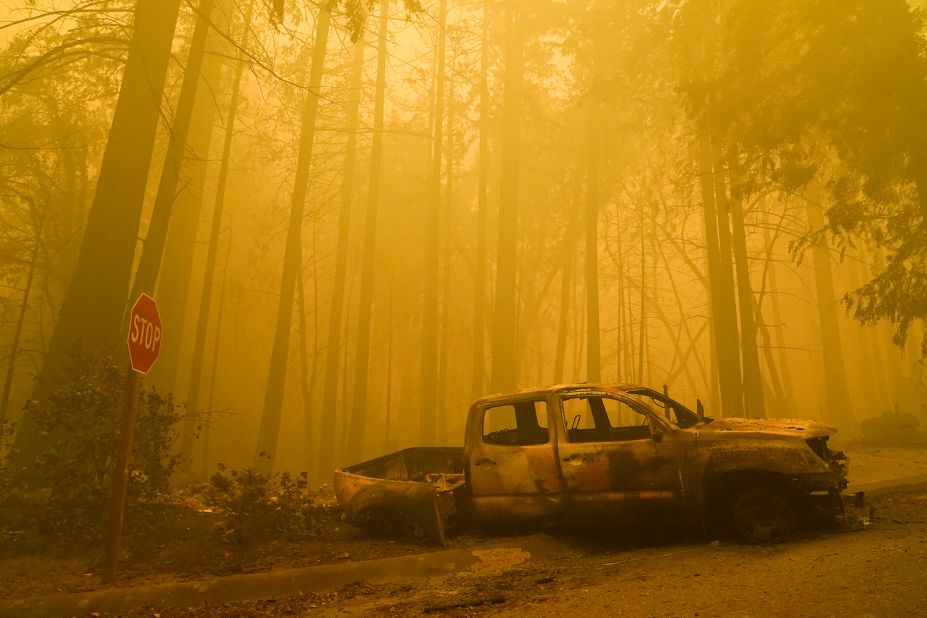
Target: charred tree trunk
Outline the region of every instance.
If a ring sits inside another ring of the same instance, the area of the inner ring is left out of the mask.
[[[593,383],[601,380],[601,367],[598,277],[598,224],[599,198],[599,151],[600,117],[598,101],[594,96],[590,102],[591,107],[588,120],[588,131],[589,147],[587,167],[587,190],[585,210],[585,281],[587,324],[587,379]]]
[[[479,94],[479,117],[478,203],[477,222],[476,257],[474,281],[474,302],[473,317],[471,398],[475,399],[484,394],[485,381],[485,307],[487,302],[486,293],[487,229],[489,154],[489,121],[488,58],[489,45],[488,34],[488,0],[483,0],[482,9],[482,21]]]
[[[306,320],[304,271],[305,265],[303,261],[299,279],[297,283],[297,293],[300,373],[301,396],[303,407],[303,456],[307,474],[311,471],[311,466],[313,458],[313,444],[314,440],[312,406],[313,388],[317,365],[317,328],[314,333],[315,337],[312,343],[313,355],[311,364],[308,357],[308,350],[310,345]],[[315,242],[313,242],[313,298],[318,300],[317,287],[318,276],[314,266],[315,262]]]
[[[627,381],[626,375],[628,371],[622,361],[623,356],[630,360],[630,356],[625,354],[624,343],[628,338],[626,332],[627,322],[625,314],[629,304],[626,299],[625,290],[626,286],[625,281],[626,274],[625,269],[625,259],[621,231],[621,205],[616,205],[615,213],[617,256],[615,263],[617,270],[617,325],[615,373],[616,382],[623,382]]]
[[[350,420],[345,455],[349,460],[361,455],[366,433],[370,343],[373,307],[373,296],[375,268],[377,221],[382,162],[386,67],[389,8],[388,0],[381,0],[379,21],[377,71],[374,111],[373,142],[363,245],[363,255],[355,363],[355,378]]]
[[[837,319],[837,301],[834,289],[830,251],[825,238],[821,237],[815,243],[812,250],[814,264],[815,286],[824,367],[826,415],[837,424],[845,438],[853,438],[859,433],[853,408],[849,398],[842,340]],[[825,226],[820,200],[821,193],[816,186],[812,186],[807,196],[806,203],[808,222],[811,230],[822,230]]]
[[[179,0],[139,0],[136,5],[134,30],[120,90],[93,200],[74,271],[62,304],[45,359],[33,393],[33,399],[44,399],[55,386],[63,382],[68,356],[76,344],[94,352],[114,353],[123,348],[119,344],[123,336],[120,327],[126,306],[146,184],[160,109],[162,91],[180,4]],[[38,442],[43,439],[30,422],[21,422],[14,445],[22,460],[31,463],[31,456]]]
[[[873,325],[859,325],[858,332],[860,353],[863,358],[863,379],[866,383],[865,389],[869,405],[868,413],[861,416],[871,416],[892,408],[892,402],[895,397],[892,378],[889,373],[885,357],[885,350],[880,339],[880,331]],[[872,278],[864,266],[865,256],[862,252],[856,258],[849,261],[854,287],[859,288]]]
[[[334,466],[334,437],[336,429],[339,375],[339,352],[342,345],[340,336],[344,318],[344,313],[350,227],[354,188],[354,178],[357,150],[358,111],[361,98],[365,42],[363,34],[355,45],[347,119],[347,141],[340,196],[341,203],[338,218],[338,236],[336,250],[335,270],[329,315],[325,367],[325,380],[323,388],[323,403],[321,413],[320,433],[322,437],[319,454],[319,471],[325,473]]]
[[[36,398],[43,398],[52,385],[60,382],[62,365],[72,346],[78,342],[90,349],[114,350],[120,346],[122,317],[127,305],[129,282],[138,234],[143,200],[158,119],[165,76],[178,14],[179,0],[140,0],[136,6],[134,32],[99,177],[76,266],[51,340],[47,357],[36,388]]]
[[[331,13],[331,3],[326,3],[321,7],[316,26],[316,34],[311,63],[308,93],[302,110],[300,145],[287,234],[275,331],[261,421],[252,468],[261,474],[269,474],[273,468],[273,458],[276,454],[282,410],[291,332],[295,285],[299,274],[302,228],[309,174],[314,144],[316,120],[318,115],[319,95],[327,46]]]
[[[783,320],[779,296],[781,292],[778,282],[778,267],[774,259],[768,264],[767,285],[772,322],[771,326],[764,323],[759,312],[758,317],[765,340],[767,364],[770,367],[778,367],[778,378],[774,383],[779,383],[779,408],[776,412],[776,416],[786,416],[796,409],[796,398],[789,365],[786,353],[786,346],[783,331]],[[764,238],[767,256],[772,256],[774,252],[774,244],[769,231],[769,221],[765,220]]]
[[[587,379],[593,383],[601,380],[601,367],[598,265],[598,217],[600,202],[600,173],[599,168],[601,141],[601,108],[604,97],[600,68],[601,43],[597,29],[593,34],[592,84],[587,94],[587,171],[585,215],[585,276],[584,280],[586,296],[587,328]],[[602,2],[596,2],[593,8],[596,25],[604,18]]]
[[[704,215],[709,288],[715,355],[721,402],[721,413],[726,416],[743,416],[743,407],[740,362],[736,326],[736,309],[732,288],[729,234],[726,213],[718,211],[715,175],[713,167],[710,139],[704,131],[699,140],[700,181]],[[728,230],[724,237],[728,242],[722,242],[721,233]],[[728,258],[724,259],[725,251]]]
[[[433,143],[430,200],[425,219],[425,240],[421,366],[420,437],[423,444],[434,445],[436,438],[436,416],[441,413],[437,398],[438,364],[438,337],[439,255],[442,168],[443,158],[444,90],[445,76],[446,6],[446,0],[440,0],[438,12],[438,43],[436,63],[436,91],[433,133]]]
[[[443,252],[442,285],[441,331],[440,336],[441,347],[438,362],[437,391],[438,413],[436,419],[436,435],[439,444],[445,444],[447,439],[448,383],[448,367],[451,356],[451,346],[449,341],[451,318],[452,244],[451,240],[452,226],[451,216],[454,196],[454,158],[455,140],[454,126],[455,116],[454,112],[455,82],[452,75],[449,80],[448,99],[447,140],[445,194],[445,215],[442,227]]]
[[[169,225],[179,182],[198,90],[214,0],[201,0],[198,6],[196,23],[174,118],[151,219],[143,246],[139,263],[129,300],[130,304],[143,292],[153,295],[159,272]],[[204,153],[196,153],[204,158]]]
[[[216,379],[220,356],[219,355],[226,294],[226,286],[228,279],[228,269],[230,260],[232,241],[230,231],[221,284],[218,296],[218,304],[212,353],[212,360],[206,408],[208,412],[204,422],[203,454],[201,464],[201,475],[206,478],[210,459],[210,442],[212,430],[212,416],[215,412],[214,403]]]
[[[739,163],[736,150],[732,149],[729,159],[728,174],[731,181],[730,211],[733,234],[733,252],[735,260],[741,334],[741,350],[743,365],[743,385],[745,409],[745,415],[750,418],[765,418],[766,414],[757,343],[757,334],[755,310],[756,304],[750,278],[749,259],[747,252],[745,223],[741,190]]]
[[[46,203],[37,223],[34,243],[30,258],[28,272],[11,345],[0,404],[0,433],[4,430],[4,426],[8,412],[10,397],[21,340],[38,262],[39,252],[43,238],[43,231],[47,207]]]
[[[231,151],[240,98],[240,87],[244,66],[244,59],[240,55],[232,80],[231,99],[228,112],[209,239],[195,335],[191,369],[187,393],[187,409],[188,415],[184,422],[181,435],[181,453],[188,461],[193,452],[193,441],[199,402],[199,393],[204,361],[206,339],[211,310],[214,279],[229,171]],[[250,9],[244,24],[250,23]]]
[[[517,0],[509,0],[506,5],[506,30],[504,48],[505,71],[504,75],[503,116],[498,246],[498,260],[496,282],[495,305],[492,330],[492,369],[490,389],[494,392],[512,391],[516,388],[518,380],[516,338],[518,307],[517,282],[517,267],[519,176],[523,67],[523,45]]]
[[[181,359],[188,350],[184,347],[191,340],[185,335],[192,323],[187,317],[187,307],[193,276],[193,267],[202,210],[206,199],[203,194],[217,108],[215,98],[227,52],[224,32],[219,34],[213,33],[207,38],[205,55],[202,62],[200,82],[197,89],[183,161],[179,169],[172,171],[175,191],[166,237],[161,239],[163,248],[156,288],[158,303],[163,322],[170,327],[171,336],[163,342],[158,362],[150,374],[153,381],[164,389],[179,393],[186,385],[181,377],[188,377],[180,370]],[[225,17],[229,17],[231,0],[217,0],[212,15],[212,24],[226,26]],[[150,227],[145,247],[155,243],[156,230]],[[146,268],[152,267],[151,260],[157,257],[150,250]],[[189,427],[182,428],[181,442],[188,436]],[[192,452],[187,448],[182,451],[186,460]],[[141,282],[140,276],[135,285],[136,290]],[[161,203],[168,197],[165,193]]]
[[[646,276],[647,254],[645,243],[647,238],[644,229],[644,204],[642,200],[639,206],[639,228],[638,232],[640,240],[640,274],[639,297],[639,328],[637,382],[641,384],[645,383],[644,373],[646,364],[645,359],[648,347],[647,334],[648,329],[647,292],[647,280]]]
[[[385,411],[383,445],[384,452],[391,450],[391,442],[392,400],[393,366],[393,299],[392,294],[390,292],[387,322],[387,356],[386,376]]]
[[[562,383],[564,379],[565,362],[571,299],[571,294],[573,290],[572,277],[575,259],[577,236],[580,226],[574,218],[567,230],[563,240],[562,270],[560,296],[560,305],[555,353],[554,360],[553,379],[554,383]]]

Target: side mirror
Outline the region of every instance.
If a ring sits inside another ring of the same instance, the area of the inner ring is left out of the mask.
[[[663,433],[661,429],[654,429],[652,433],[652,438],[655,442],[659,442],[662,441],[663,437]]]

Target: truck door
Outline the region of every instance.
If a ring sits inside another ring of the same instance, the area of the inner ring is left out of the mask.
[[[519,400],[506,403],[490,402],[474,409],[468,424],[467,469],[475,513],[480,519],[491,520],[533,518],[558,514],[562,509],[562,484],[555,452],[554,434],[546,401],[539,398],[532,400]]]
[[[632,400],[596,393],[561,396],[562,427],[559,445],[559,459],[566,496],[566,508],[572,514],[594,513],[620,519],[641,517],[643,511],[659,511],[680,506],[683,495],[679,454],[673,440],[663,438],[670,430],[643,406]]]

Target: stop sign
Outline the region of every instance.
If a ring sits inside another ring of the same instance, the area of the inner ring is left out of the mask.
[[[141,373],[148,373],[159,355],[162,337],[162,324],[154,299],[142,292],[131,309],[127,341],[132,369]]]

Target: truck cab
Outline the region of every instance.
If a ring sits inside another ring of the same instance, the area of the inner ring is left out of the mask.
[[[499,520],[517,518],[595,515],[617,520],[634,520],[645,510],[672,510],[680,505],[685,495],[682,471],[688,443],[695,440],[694,434],[682,430],[641,401],[617,389],[585,385],[517,392],[509,398],[489,397],[474,402],[468,417],[465,454],[467,481],[471,489],[474,515],[481,520]]]

